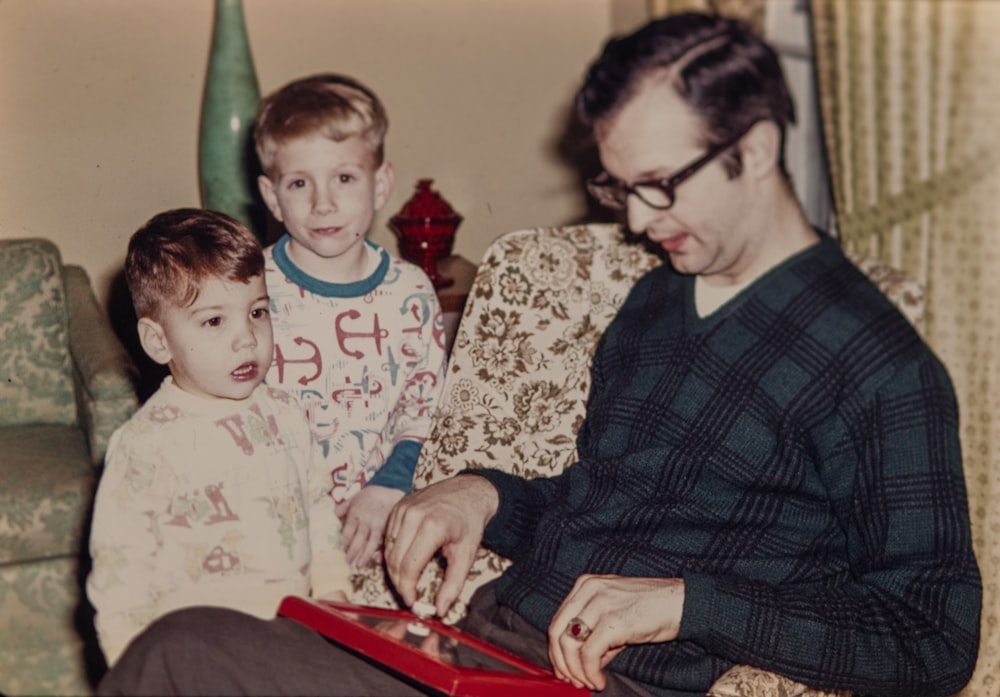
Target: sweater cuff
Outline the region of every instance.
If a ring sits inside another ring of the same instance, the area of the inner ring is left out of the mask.
[[[416,466],[422,446],[419,442],[411,440],[401,440],[394,447],[392,452],[383,465],[364,486],[376,485],[400,490],[404,493],[410,493],[412,489],[413,479]]]
[[[719,629],[714,615],[719,599],[716,591],[714,579],[710,575],[700,574],[685,574],[683,578],[685,595],[681,623],[677,640],[691,641],[705,648],[712,631]]]
[[[685,600],[678,640],[691,640],[708,653],[725,653],[725,645],[742,638],[742,642],[753,645],[761,640],[751,638],[754,634],[754,628],[762,623],[777,621],[772,617],[766,617],[767,613],[776,611],[780,606],[781,601],[770,588],[762,583],[751,589],[744,584],[732,584],[725,579],[706,574],[684,574]],[[782,633],[792,636],[796,628],[785,626]]]
[[[507,557],[512,559],[512,551],[499,543],[501,539],[509,539],[509,532],[518,526],[513,513],[523,507],[515,505],[519,498],[518,484],[525,482],[522,478],[499,470],[480,468],[460,470],[459,475],[469,474],[479,476],[490,482],[497,489],[499,505],[496,512],[487,524],[482,541],[483,545]]]

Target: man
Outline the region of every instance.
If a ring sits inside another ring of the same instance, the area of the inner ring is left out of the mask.
[[[834,241],[808,226],[781,162],[784,131],[794,112],[775,55],[738,22],[686,14],[658,21],[606,46],[578,95],[579,113],[592,127],[606,172],[590,184],[600,201],[627,209],[629,226],[663,248],[670,262],[639,280],[597,349],[587,415],[578,439],[579,461],[557,477],[527,481],[493,470],[471,470],[405,498],[390,515],[385,541],[387,569],[404,602],[413,603],[418,573],[439,549],[449,564],[435,603],[440,614],[452,604],[481,541],[514,561],[512,568],[473,597],[465,629],[537,661],[548,658],[557,675],[605,695],[697,695],[733,664],[755,665],[818,688],[906,696],[953,694],[967,682],[976,661],[981,587],[971,543],[953,390],[945,370],[897,310],[843,257]],[[267,623],[221,612],[175,616],[140,639],[101,689],[280,693],[291,694],[412,694],[413,687],[324,644],[317,636],[284,620]],[[198,637],[187,650],[178,637]]]

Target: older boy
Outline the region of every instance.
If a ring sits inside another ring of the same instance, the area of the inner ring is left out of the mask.
[[[330,475],[320,465],[302,409],[290,394],[262,384],[272,356],[272,337],[261,247],[254,236],[236,221],[215,212],[183,209],[158,214],[135,233],[130,242],[124,270],[137,313],[140,343],[154,361],[169,366],[170,374],[142,408],[113,435],[97,495],[91,539],[93,570],[87,581],[101,646],[110,665],[133,638],[152,620],[172,610],[193,605],[221,605],[264,618],[273,617],[281,597],[291,594],[347,598],[348,568],[340,543],[340,525],[328,494]]]
[[[333,475],[333,496],[344,523],[344,543],[348,560],[357,567],[366,564],[380,543],[389,509],[411,489],[413,472],[443,380],[445,357],[440,310],[433,286],[422,270],[366,240],[374,216],[384,205],[392,190],[393,172],[383,153],[388,121],[382,104],[372,92],[349,77],[318,75],[294,81],[262,100],[255,126],[256,148],[264,173],[259,179],[260,192],[272,213],[287,233],[266,251],[266,268],[275,334],[275,359],[266,381],[293,391],[308,407],[310,423]]]

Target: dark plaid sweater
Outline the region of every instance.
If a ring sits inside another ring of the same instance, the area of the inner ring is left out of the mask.
[[[700,694],[732,664],[752,664],[818,687],[909,697],[952,694],[967,682],[977,658],[981,585],[972,547],[953,389],[945,369],[893,305],[842,254],[833,239],[823,241],[781,264],[710,316],[699,319],[693,305],[693,279],[662,266],[640,280],[602,339],[595,356],[587,416],[578,438],[579,462],[552,479],[525,480],[496,471],[476,470],[498,487],[502,505],[488,527],[485,543],[515,562],[497,584],[497,598],[543,630],[581,572],[685,579],[686,595],[680,633],[676,641],[627,647],[609,666],[660,695]]]

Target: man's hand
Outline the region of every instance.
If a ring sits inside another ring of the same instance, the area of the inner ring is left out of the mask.
[[[384,533],[388,516],[394,505],[404,496],[404,492],[398,489],[374,485],[364,487],[347,501],[337,505],[337,514],[343,521],[342,537],[345,554],[348,562],[353,568],[360,568],[367,564],[376,551]]]
[[[416,584],[421,572],[439,549],[447,561],[444,578],[435,600],[437,615],[444,616],[458,596],[473,562],[487,524],[497,510],[499,503],[497,491],[489,481],[476,475],[459,475],[408,495],[396,505],[389,517],[385,539],[385,559],[389,576],[405,604],[410,607],[417,598]]]
[[[679,632],[684,599],[684,579],[635,578],[616,576],[585,575],[580,576],[554,616],[549,628],[549,656],[558,677],[567,678],[578,687],[584,686],[595,691],[603,690],[606,684],[603,668],[627,645],[662,642],[675,639]]]

